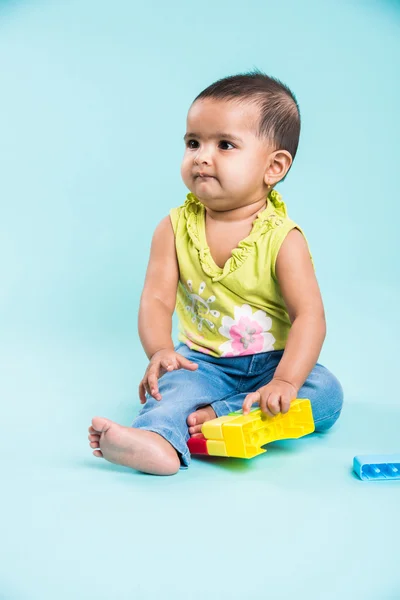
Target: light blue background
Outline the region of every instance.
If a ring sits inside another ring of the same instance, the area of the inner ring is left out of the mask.
[[[400,452],[398,215],[400,6],[396,1],[219,1],[195,3],[184,1],[134,3],[129,1],[0,2],[0,271],[1,530],[0,593],[1,600],[93,599],[229,599],[399,600],[400,482],[362,483],[350,473],[354,454]],[[186,191],[179,174],[187,109],[196,95],[214,79],[257,67],[285,81],[296,93],[304,120],[299,152],[287,181],[278,188],[288,205],[290,216],[304,228],[312,249],[327,313],[328,335],[320,360],[342,380],[347,402],[340,423],[328,436],[275,444],[265,455],[249,462],[219,459],[195,460],[190,470],[171,478],[155,478],[131,472],[92,457],[86,431],[93,415],[104,415],[128,426],[138,409],[137,386],[147,364],[137,333],[137,313],[153,229],[170,208],[183,203]]]

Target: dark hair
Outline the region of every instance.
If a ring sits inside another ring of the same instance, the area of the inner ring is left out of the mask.
[[[298,146],[301,126],[300,111],[296,97],[288,87],[276,78],[270,77],[256,69],[250,72],[226,77],[213,83],[199,94],[194,101],[207,98],[226,100],[236,100],[240,102],[251,101],[260,107],[260,117],[257,134],[259,137],[263,137],[273,144],[275,150],[281,149],[289,152],[294,160]]]

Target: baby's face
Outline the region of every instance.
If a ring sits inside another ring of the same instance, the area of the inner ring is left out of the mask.
[[[258,138],[256,134],[259,118],[259,108],[249,103],[239,105],[234,102],[207,98],[195,102],[190,109],[187,118],[187,131],[185,137],[185,151],[181,168],[182,179],[187,187],[205,206],[218,211],[228,210],[248,205],[266,197],[268,190],[265,180],[266,172],[269,163],[268,159],[273,149],[265,140]]]

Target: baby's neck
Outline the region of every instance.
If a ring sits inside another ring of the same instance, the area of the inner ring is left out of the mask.
[[[207,219],[218,222],[225,223],[241,223],[249,221],[252,222],[255,220],[259,213],[266,209],[267,202],[265,198],[264,199],[246,206],[243,206],[223,211],[216,211],[209,208],[205,207]]]

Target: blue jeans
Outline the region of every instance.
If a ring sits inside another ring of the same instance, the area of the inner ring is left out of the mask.
[[[177,352],[199,365],[196,371],[181,369],[164,374],[159,380],[159,389],[162,399],[157,401],[146,393],[146,403],[131,426],[157,433],[166,439],[177,451],[183,468],[187,468],[190,462],[190,454],[186,443],[190,436],[186,420],[189,414],[201,407],[211,405],[218,417],[240,409],[247,394],[253,392],[271,381],[283,354],[283,350],[272,351],[246,356],[226,358],[213,357],[190,349],[183,343],[179,343],[175,348]],[[326,431],[335,423],[341,412],[343,401],[343,391],[341,385],[334,375],[318,362],[297,394],[297,398],[308,398],[311,402],[316,431]]]

